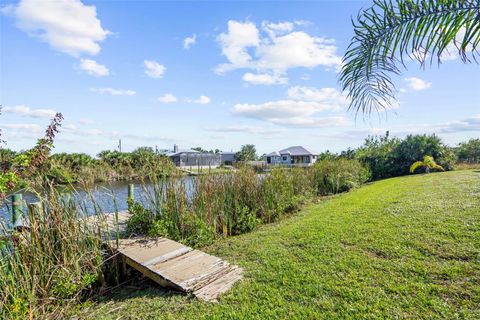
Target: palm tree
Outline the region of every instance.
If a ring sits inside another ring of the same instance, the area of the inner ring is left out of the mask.
[[[417,168],[421,167],[425,168],[426,172],[426,173],[430,173],[430,169],[435,169],[440,171],[444,171],[443,167],[439,165],[435,162],[434,158],[430,156],[424,156],[423,161],[417,161],[411,165],[410,169],[410,173],[414,173]]]
[[[355,34],[344,56],[342,69],[340,75],[343,90],[347,92],[351,100],[349,109],[369,115],[373,110],[380,111],[390,107],[394,101],[396,90],[391,78],[391,74],[399,74],[401,66],[406,67],[405,63],[407,59],[418,61],[424,67],[429,60],[431,65],[435,60],[440,63],[445,54],[457,53],[464,63],[475,61],[479,55],[478,49],[480,42],[480,0],[374,0],[373,6],[363,10],[358,14],[357,22],[353,22]]]

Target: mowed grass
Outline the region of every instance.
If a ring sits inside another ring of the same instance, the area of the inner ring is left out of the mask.
[[[349,193],[330,198],[308,207],[295,215],[278,223],[264,226],[255,232],[217,242],[204,250],[245,268],[245,279],[222,297],[218,304],[209,304],[159,288],[152,283],[139,289],[135,286],[122,287],[77,312],[77,316],[98,319],[351,319],[419,319],[480,319],[480,171],[459,171],[402,177],[376,182]]]

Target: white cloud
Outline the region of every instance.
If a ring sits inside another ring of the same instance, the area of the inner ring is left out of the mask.
[[[345,117],[336,115],[333,116],[319,117],[318,114],[324,112],[339,112],[344,110],[347,105],[347,97],[334,88],[318,88],[294,86],[288,89],[287,92],[288,99],[272,101],[258,104],[236,104],[233,108],[233,114],[244,117],[266,121],[276,125],[299,127],[321,127],[347,125],[350,123]]]
[[[333,109],[340,110],[348,104],[347,96],[334,88],[318,88],[298,86],[294,86],[287,90],[287,95],[290,99],[308,101],[312,101],[324,103],[330,105]]]
[[[158,98],[158,102],[159,101],[162,103],[168,104],[169,103],[174,103],[178,102],[178,101],[177,97],[172,94],[168,93]]]
[[[310,118],[302,117],[282,118],[273,120],[272,123],[279,125],[289,126],[293,127],[310,128],[326,127],[343,126],[347,126],[351,124],[351,123],[346,117],[342,116],[335,116],[331,117],[314,117]]]
[[[52,109],[32,109],[28,107],[23,105],[18,105],[20,106],[13,106],[11,107],[7,106],[2,108],[2,112],[16,114],[21,116],[37,118],[52,118],[56,115],[56,111]]]
[[[383,134],[387,131],[396,136],[405,136],[409,134],[439,134],[444,135],[468,132],[480,132],[480,114],[477,114],[470,117],[450,122],[408,125],[399,126],[384,128],[375,128],[363,129],[349,130],[334,136],[334,137],[350,139],[356,139],[363,138],[368,135],[374,135]]]
[[[434,126],[434,129],[436,126],[436,132],[443,133],[468,132],[466,131],[476,131],[480,132],[480,113],[471,117],[459,120],[441,124]]]
[[[255,24],[251,22],[240,22],[232,20],[228,22],[228,32],[221,33],[217,38],[222,48],[222,53],[226,58],[228,62],[217,66],[215,71],[220,74],[237,69],[249,69],[254,70],[261,74],[285,75],[288,69],[300,67],[311,68],[322,66],[338,69],[341,63],[341,57],[336,54],[337,49],[334,40],[325,38],[312,36],[303,31],[294,31],[295,26],[300,24],[293,22],[282,22],[278,23],[262,22],[262,29],[267,35],[262,35]]]
[[[6,7],[3,11],[15,17],[17,27],[34,37],[38,38],[42,41],[47,43],[55,50],[77,57],[81,54],[97,55],[101,49],[99,43],[105,40],[105,38],[111,33],[102,27],[100,21],[97,17],[96,7],[92,5],[84,5],[80,0],[47,1],[35,0],[22,0],[16,5],[11,5]]]
[[[286,70],[290,68],[301,67],[306,67],[311,68],[321,65],[329,67],[338,67],[341,63],[341,57],[336,55],[336,48],[332,40],[310,36],[310,35],[304,32],[293,32],[282,36],[274,38],[271,44],[258,47],[257,54],[261,57],[257,63],[258,68],[265,68],[277,70]]]
[[[272,122],[279,122],[278,119],[282,119],[296,117],[309,117],[320,112],[337,110],[337,106],[310,101],[280,100],[276,101],[271,101],[259,104],[236,104],[233,109],[234,114],[250,118],[268,120]]]
[[[108,68],[103,65],[99,64],[95,61],[90,59],[81,59],[80,62],[79,68],[84,71],[88,74],[94,76],[101,77],[109,75],[109,71]]]
[[[184,49],[188,50],[189,49],[194,45],[196,44],[196,38],[197,38],[196,34],[194,34],[190,37],[186,37],[183,41],[183,45]]]
[[[285,130],[284,129],[272,128],[273,129],[263,127],[243,125],[234,125],[230,126],[211,128],[206,128],[205,130],[213,132],[224,133],[244,133],[268,135],[269,134],[273,134],[285,132]]]
[[[166,68],[165,66],[155,61],[151,60],[144,60],[144,64],[145,70],[144,69],[145,74],[152,78],[162,78],[165,72]]]
[[[203,95],[202,94],[199,98],[193,101],[194,103],[203,104],[203,105],[208,104],[212,101],[211,100],[209,97]]]
[[[427,89],[431,87],[431,83],[425,81],[419,78],[413,77],[409,77],[404,79],[406,83],[407,88],[411,89],[412,90],[419,91]]]
[[[289,32],[293,30],[295,26],[293,22],[285,21],[287,22],[281,22],[275,23],[267,21],[263,21],[261,25],[263,30],[267,33],[268,33],[271,38],[275,38],[278,35],[284,34]]]
[[[80,118],[78,122],[81,124],[86,125],[90,125],[94,123],[94,121],[90,119],[86,118]]]
[[[40,132],[43,129],[39,126],[41,125],[33,124],[1,124],[2,128],[4,128],[8,130],[25,131],[36,133]]]
[[[289,81],[288,80],[287,78],[277,74],[255,74],[248,72],[243,75],[242,79],[246,82],[256,85],[266,85],[281,84],[285,84]]]
[[[125,90],[109,88],[90,88],[90,91],[93,92],[100,94],[109,94],[115,96],[133,96],[137,93],[135,91],[131,90]]]
[[[238,21],[230,20],[228,23],[228,32],[220,34],[217,39],[220,43],[222,47],[222,54],[226,57],[229,62],[229,64],[222,65],[217,68],[217,72],[221,73],[238,68],[245,68],[249,67],[250,60],[252,59],[251,55],[247,52],[247,47],[257,47],[260,43],[260,39],[259,32],[255,24],[248,22],[243,23]]]

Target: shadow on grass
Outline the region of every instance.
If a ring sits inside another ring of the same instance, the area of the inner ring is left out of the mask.
[[[184,293],[171,289],[162,287],[157,283],[150,279],[144,276],[139,272],[129,267],[129,276],[125,283],[117,286],[109,288],[105,291],[100,293],[91,299],[98,303],[119,302],[136,298],[154,298],[163,297],[167,299],[172,297],[185,296]]]

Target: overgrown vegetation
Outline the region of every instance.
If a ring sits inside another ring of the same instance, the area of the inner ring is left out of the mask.
[[[138,282],[127,287],[121,287],[75,313],[75,317],[85,317],[89,319],[115,319],[127,317],[133,319],[398,319],[480,319],[480,210],[480,173],[473,171],[452,171],[425,175],[408,176],[378,181],[346,194],[322,199],[319,203],[310,205],[295,215],[278,223],[262,226],[250,233],[218,241],[203,250],[246,269],[245,279],[228,292],[215,304],[208,304],[172,292],[151,284]]]
[[[469,141],[460,143],[457,148],[454,149],[460,163],[475,164],[480,163],[480,138],[476,139],[470,139]]]
[[[410,174],[409,168],[412,164],[418,161],[423,161],[425,156],[433,157],[438,165],[447,171],[452,170],[456,162],[456,156],[454,150],[443,143],[439,137],[435,135],[409,135],[403,139],[390,137],[388,130],[384,136],[369,136],[361,147],[355,150],[348,150],[338,155],[334,155],[330,153],[321,155],[321,157],[334,158],[356,159],[368,167],[371,172],[371,179],[375,180],[404,175]],[[416,170],[417,173],[425,172],[425,166]]]
[[[156,152],[152,148],[146,147],[140,147],[131,152],[108,151],[108,150],[100,152],[96,158],[86,154],[80,153],[59,153],[51,155],[49,153],[44,163],[34,176],[28,178],[31,180],[47,180],[59,184],[105,182],[109,181],[142,179],[154,173],[159,176],[164,176],[173,174],[175,170],[175,166],[169,158]],[[11,171],[17,169],[19,164],[17,159],[23,157],[25,153],[20,151],[19,153],[6,149],[0,149],[0,163],[3,171]]]
[[[28,319],[39,318],[46,313],[59,318],[66,306],[89,294],[99,279],[103,279],[102,266],[106,256],[102,249],[97,227],[87,228],[84,220],[78,220],[82,215],[79,205],[69,197],[59,195],[53,187],[38,197],[43,200],[41,206],[28,210],[25,216],[28,222],[28,229],[11,230],[0,221],[0,233],[3,237],[0,241],[0,319]]]
[[[155,236],[164,236],[184,243],[191,246],[201,246],[209,243],[216,238],[241,234],[252,230],[260,223],[267,223],[275,221],[281,217],[296,210],[313,196],[340,193],[361,185],[369,179],[369,172],[356,160],[339,159],[322,161],[310,168],[275,168],[266,175],[258,175],[252,168],[244,167],[232,174],[197,176],[191,183],[175,178],[158,181],[148,197],[149,203],[146,208],[138,203],[130,203],[129,210],[132,214],[128,224],[128,230],[132,233],[139,233]]]

